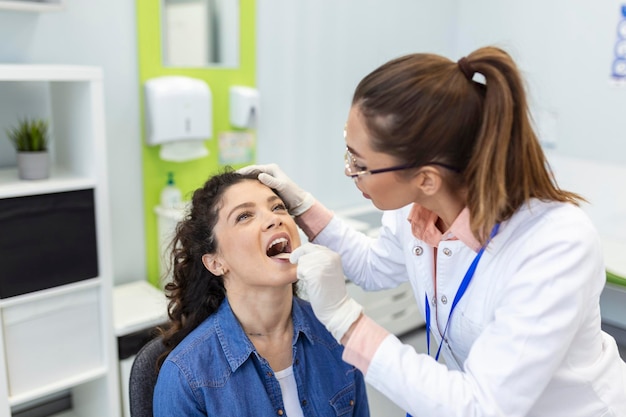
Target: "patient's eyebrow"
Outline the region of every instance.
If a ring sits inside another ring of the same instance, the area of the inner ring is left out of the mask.
[[[267,202],[270,203],[275,201],[278,200],[282,202],[282,200],[279,196],[275,195],[272,195],[268,197]]]
[[[227,221],[229,220],[233,213],[239,210],[246,208],[251,208],[255,207],[255,203],[251,202],[245,202],[236,206],[228,213],[227,217]],[[282,200],[279,196],[275,195],[272,195],[267,198],[267,203],[271,203],[277,200],[282,202]]]
[[[245,202],[236,206],[228,213],[227,217],[227,221],[229,220],[233,213],[242,209],[247,208],[251,208],[255,206],[256,205],[252,202]]]

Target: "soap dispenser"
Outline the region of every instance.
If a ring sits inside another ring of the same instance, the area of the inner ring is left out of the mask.
[[[180,207],[182,200],[182,194],[179,188],[175,185],[174,176],[174,172],[168,172],[168,177],[166,185],[161,192],[160,198],[162,207],[168,209],[172,209]]]

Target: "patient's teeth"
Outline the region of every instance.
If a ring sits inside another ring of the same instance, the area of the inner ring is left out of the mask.
[[[271,242],[268,247],[267,251],[267,255],[272,257],[276,257],[269,254],[274,253],[278,254],[281,253],[286,250],[286,249],[288,245],[288,241],[287,239],[283,237],[284,238],[278,238]]]
[[[289,259],[290,257],[290,253],[281,253],[274,256],[272,257],[274,258],[285,259]]]

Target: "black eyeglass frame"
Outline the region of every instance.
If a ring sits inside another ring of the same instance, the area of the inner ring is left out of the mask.
[[[450,165],[438,162],[433,162],[417,165],[406,164],[385,168],[369,170],[364,170],[353,173],[351,169],[351,161],[353,165],[355,160],[350,151],[346,147],[346,152],[344,156],[345,167],[344,168],[344,174],[356,181],[359,178],[363,176],[396,171],[424,167],[422,166],[435,165],[440,166],[455,172],[460,172],[455,168]]]

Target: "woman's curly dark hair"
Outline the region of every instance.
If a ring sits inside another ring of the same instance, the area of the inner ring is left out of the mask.
[[[169,246],[172,272],[172,280],[165,285],[165,292],[169,300],[168,309],[169,320],[168,325],[160,329],[163,342],[166,347],[165,353],[159,357],[157,366],[159,369],[166,357],[191,331],[219,308],[226,295],[223,277],[214,275],[206,269],[202,261],[202,255],[216,253],[217,244],[213,230],[218,221],[221,204],[224,193],[231,186],[246,180],[257,179],[259,173],[240,174],[227,167],[223,172],[212,177],[200,188],[194,192],[190,208],[184,219],[178,223],[174,237]]]

